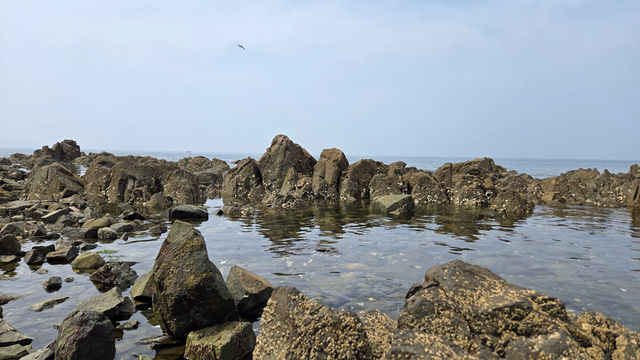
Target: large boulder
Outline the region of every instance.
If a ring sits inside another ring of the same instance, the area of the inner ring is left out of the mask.
[[[278,192],[281,188],[288,171],[291,169],[297,174],[305,175],[311,177],[313,174],[316,161],[307,151],[284,135],[276,135],[273,139],[270,146],[258,161],[258,166],[262,175],[263,184],[267,191],[273,191]]]
[[[363,159],[351,164],[343,174],[340,184],[340,199],[344,201],[357,201],[369,198],[369,185],[374,175],[381,174],[386,174],[388,170],[386,165],[381,162],[368,159]]]
[[[377,174],[372,177],[369,184],[369,196],[373,199],[382,196],[408,194],[410,191],[409,186],[402,176],[393,173],[391,174]]]
[[[114,328],[112,323],[104,314],[93,311],[83,311],[75,310],[67,316],[59,327],[57,344],[55,352],[55,359],[66,360],[78,360],[82,359],[91,360],[110,360],[114,358],[115,354],[115,343]]]
[[[445,190],[449,199],[454,205],[458,205],[488,207],[495,196],[497,192],[494,183],[507,175],[506,169],[495,164],[493,160],[489,158],[481,158],[459,163],[446,163],[436,170],[433,175],[440,183]]]
[[[177,165],[184,169],[191,171],[197,178],[201,193],[210,198],[218,196],[222,186],[224,175],[226,172],[230,170],[230,166],[224,161],[216,158],[209,160],[208,158],[201,156],[180,159]]]
[[[204,198],[200,191],[198,179],[193,173],[183,169],[177,169],[170,172],[166,177],[163,183],[164,185],[164,194],[172,199],[174,205],[191,204],[199,204],[204,203]]]
[[[239,313],[242,317],[251,320],[258,318],[272,293],[273,287],[270,283],[260,276],[238,266],[233,266],[230,271],[226,281],[226,284],[233,298]]]
[[[435,177],[431,174],[427,172],[423,172],[415,172],[404,174],[403,177],[411,189],[411,194],[414,200],[416,207],[444,204],[448,203],[449,200],[444,189]]]
[[[438,349],[443,354],[449,354],[453,358],[467,357],[473,354],[479,358],[551,358],[572,358],[610,359],[618,340],[640,341],[640,335],[623,328],[611,320],[583,320],[567,313],[561,301],[537,292],[512,285],[487,269],[457,260],[428,270],[423,283],[414,285],[408,293],[404,308],[398,321],[398,330],[412,330],[425,335],[416,336],[416,333],[399,332],[394,335],[390,352],[394,354],[415,352],[420,349]],[[631,359],[640,355],[640,348],[627,348],[633,355],[619,359]],[[611,334],[604,338],[597,337],[604,332],[595,328],[601,326]],[[417,348],[411,348],[411,342],[417,344]],[[406,358],[393,355],[389,358]],[[429,358],[425,354],[418,358]]]
[[[339,197],[339,190],[340,180],[343,172],[348,168],[349,164],[345,154],[339,149],[334,148],[323,150],[318,161],[315,166],[312,179],[312,189],[316,198],[331,200],[337,200]]]
[[[492,201],[489,209],[497,213],[508,217],[521,218],[528,216],[534,211],[535,204],[527,198],[522,196],[514,190],[507,190],[499,193]]]
[[[200,232],[191,225],[181,221],[176,221],[160,249],[155,261],[151,277],[153,295],[152,300],[153,309],[158,316],[163,331],[178,339],[186,339],[189,332],[220,323],[238,320],[238,314],[233,298],[225,284],[220,272],[214,264],[209,260],[205,242]]]
[[[78,176],[62,165],[55,163],[53,164],[38,168],[31,173],[25,183],[25,195],[28,200],[59,200],[77,194],[83,194],[85,183],[83,179]]]
[[[67,139],[60,142],[55,143],[51,148],[45,145],[39,150],[34,151],[33,157],[48,157],[63,162],[70,162],[81,156],[80,146],[75,142],[77,141]]]
[[[260,201],[264,195],[264,188],[262,184],[262,175],[257,163],[253,158],[248,158],[239,161],[235,167],[228,171],[224,178],[221,195],[225,202],[232,201],[253,202]]]
[[[255,360],[296,359],[310,358],[321,359],[372,359],[372,350],[364,326],[356,314],[343,310],[335,310],[314,301],[308,299],[296,289],[291,287],[278,287],[274,291],[262,315],[261,326],[253,356]]]
[[[252,354],[256,341],[256,337],[250,322],[227,322],[191,332],[187,337],[184,355],[186,358],[194,360],[221,360],[225,359],[234,360],[248,360],[252,358]]]

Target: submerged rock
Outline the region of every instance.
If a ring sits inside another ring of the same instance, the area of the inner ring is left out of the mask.
[[[213,360],[224,359],[237,360],[250,359],[256,342],[256,337],[250,322],[229,322],[190,332],[187,338],[184,355],[186,358],[196,360]]]
[[[168,334],[179,339],[186,339],[188,332],[221,323],[238,319],[238,313],[231,295],[217,267],[209,260],[205,242],[200,232],[187,223],[176,220],[167,237],[164,241],[157,255],[152,272],[151,279],[153,292],[152,301],[154,312],[158,315],[162,329]]]
[[[254,360],[297,359],[309,358],[326,359],[372,359],[372,351],[363,324],[356,314],[343,310],[335,310],[314,301],[308,299],[296,289],[291,287],[279,287],[274,290],[262,316],[260,332],[258,336],[254,356]]]
[[[94,311],[89,311],[75,310],[67,316],[59,328],[57,344],[55,352],[55,358],[62,360],[77,360],[81,359],[92,360],[110,360],[114,358],[115,354],[115,345],[114,328],[112,323],[104,314]]]

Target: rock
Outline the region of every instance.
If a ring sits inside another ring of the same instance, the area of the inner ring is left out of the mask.
[[[50,244],[48,245],[37,245],[32,247],[32,250],[37,251],[44,256],[45,256],[51,252],[55,251],[55,246],[54,244]]]
[[[82,228],[89,229],[98,229],[108,227],[112,225],[114,221],[113,218],[109,217],[101,217],[103,218],[91,219],[87,220],[82,226]]]
[[[137,329],[139,325],[139,321],[137,320],[133,320],[126,322],[117,326],[117,329],[122,330],[130,330]]]
[[[39,150],[34,151],[34,157],[49,157],[59,161],[66,162],[70,162],[82,155],[80,148],[74,140],[67,139],[60,142],[55,143],[50,149],[48,146],[44,146]]]
[[[377,213],[379,213],[399,217],[409,217],[413,214],[415,205],[413,198],[409,195],[388,195],[382,196],[376,198],[371,201],[371,210]]]
[[[535,206],[533,202],[521,196],[520,194],[513,190],[508,190],[499,193],[493,200],[490,209],[495,212],[509,217],[522,218],[532,214]]]
[[[37,274],[42,275],[48,274],[48,270],[43,268],[41,268],[36,271]]]
[[[106,292],[81,302],[76,305],[76,310],[91,311],[95,311],[103,314],[113,321],[128,319],[135,311],[135,306],[129,297],[123,297],[116,287]]]
[[[74,281],[76,279],[73,277],[66,277],[64,280],[65,282],[70,283]]]
[[[237,166],[228,171],[224,178],[221,191],[221,195],[225,202],[229,201],[256,202],[261,200],[265,192],[262,182],[263,178],[257,162],[251,158],[247,158],[238,162]]]
[[[69,214],[69,211],[66,209],[57,209],[59,210],[52,211],[50,212],[46,215],[41,218],[43,222],[51,224],[55,223],[63,216]]]
[[[264,186],[267,191],[279,191],[290,168],[294,173],[312,177],[316,161],[307,151],[284,135],[276,135],[272,141],[271,145],[261,157],[257,163],[262,175],[262,181]]]
[[[190,332],[186,340],[184,357],[195,360],[250,359],[256,342],[256,338],[252,328],[252,324],[248,322],[229,322],[217,325]]]
[[[152,284],[149,280],[151,279],[151,272],[147,272],[136,279],[131,289],[130,294],[133,300],[143,302],[152,302]]]
[[[409,186],[400,175],[392,174],[376,174],[371,179],[369,186],[369,194],[370,198],[374,199],[378,197],[389,195],[401,195],[410,193]]]
[[[110,226],[110,229],[114,230],[117,233],[121,233],[130,232],[134,230],[137,225],[135,222],[120,222],[122,223],[117,223]]]
[[[368,311],[362,311],[358,313],[358,315],[362,322],[368,339],[370,343],[372,352],[373,359],[383,359],[385,354],[391,346],[391,341],[393,333],[397,326],[396,322],[384,314],[377,310],[372,310]]]
[[[36,249],[31,248],[25,255],[23,259],[28,265],[39,265],[44,263],[45,261],[45,257]]]
[[[157,236],[159,236],[168,231],[166,226],[161,224],[162,225],[158,225],[154,226],[151,228],[149,230],[150,235]]]
[[[449,202],[449,200],[444,190],[438,180],[430,174],[425,172],[414,172],[403,175],[403,177],[411,189],[411,194],[414,200],[416,207],[432,205],[445,204]]]
[[[16,360],[21,359],[25,356],[29,355],[33,350],[31,345],[22,345],[17,344],[4,347],[0,347],[0,359],[5,360]]]
[[[312,179],[312,188],[314,195],[318,198],[330,200],[337,200],[339,197],[339,192],[340,180],[343,172],[348,168],[349,164],[343,152],[338,149],[333,148],[323,150],[318,161],[315,166]]]
[[[383,163],[369,159],[364,159],[350,165],[344,174],[344,178],[341,179],[340,190],[340,199],[343,201],[358,201],[369,198],[369,184],[374,175],[387,173],[387,167]]]
[[[384,359],[389,360],[422,359],[449,359],[454,360],[491,359],[491,357],[475,357],[467,356],[460,350],[452,346],[441,338],[430,334],[414,330],[401,329],[394,332],[389,348]]]
[[[447,196],[451,202],[455,205],[488,207],[491,201],[495,196],[497,191],[494,185],[495,181],[506,176],[508,172],[503,167],[496,165],[492,159],[488,158],[481,158],[465,162],[453,164],[449,163],[443,165],[432,174],[441,184],[446,190]]]
[[[58,304],[62,303],[68,299],[68,296],[62,296],[64,297],[59,297],[51,298],[30,306],[30,310],[31,309],[38,312],[51,308]]]
[[[54,199],[59,200],[77,194],[82,194],[84,191],[85,182],[78,176],[73,173],[68,169],[60,164],[56,163],[38,168],[31,173],[25,183],[25,194],[27,199],[32,200],[49,200]]]
[[[21,360],[54,360],[55,356],[56,340],[54,340],[43,348],[30,354],[19,359]]]
[[[199,219],[208,220],[208,214],[207,210],[204,206],[186,205],[180,205],[171,209],[169,213],[169,217],[171,220],[180,219],[192,219],[196,220]]]
[[[12,263],[19,261],[19,259],[17,256],[13,255],[0,255],[0,265],[4,265]]]
[[[92,252],[86,252],[81,254],[72,261],[71,265],[74,269],[83,270],[97,269],[105,265],[105,261],[99,254]]]
[[[25,230],[19,225],[20,224],[15,222],[11,222],[2,226],[0,230],[0,235],[5,235],[12,234],[18,236]]]
[[[226,284],[230,292],[233,297],[240,316],[246,319],[251,320],[257,319],[261,313],[273,291],[273,287],[270,283],[260,276],[238,266],[233,266],[230,271],[226,281]]]
[[[177,169],[170,172],[163,183],[164,187],[164,193],[173,200],[173,205],[198,204],[204,203],[204,199],[199,189],[199,184],[198,179],[192,172],[182,169]]]
[[[306,358],[329,359],[372,359],[371,348],[363,325],[357,315],[351,312],[343,310],[335,310],[306,298],[297,289],[290,287],[277,287],[268,302],[261,319],[261,327],[254,352],[254,360],[279,359],[299,359]]]
[[[61,249],[51,252],[46,255],[47,262],[53,264],[60,264],[69,263],[73,261],[77,256],[79,251],[77,246],[70,246],[68,247],[64,247]]]
[[[11,301],[15,300],[19,297],[11,296],[0,293],[0,305],[4,305],[10,302]]]
[[[97,233],[97,235],[98,239],[110,241],[115,240],[119,237],[118,233],[114,230],[110,228],[106,227],[102,228],[100,228]]]
[[[121,214],[122,219],[127,221],[140,220],[145,220],[145,217],[135,211],[126,211]]]
[[[29,338],[20,332],[15,328],[3,320],[0,320],[0,348],[1,348],[13,345],[27,345],[31,344],[33,340]]]
[[[166,210],[172,206],[172,200],[166,197],[163,192],[159,192],[152,195],[150,199],[144,205],[146,210],[152,213],[160,212]]]
[[[21,245],[13,234],[9,234],[5,235],[0,235],[0,255],[16,255],[20,254],[21,249]]]
[[[153,308],[159,319],[164,332],[178,339],[185,339],[190,331],[229,321],[234,321],[238,319],[238,314],[233,299],[217,267],[209,260],[205,242],[199,231],[194,229],[192,225],[176,220],[160,249],[155,261],[150,280],[153,292]]]
[[[103,313],[92,311],[85,311],[75,310],[66,317],[59,329],[55,358],[61,360],[73,359],[100,360],[110,360],[114,358],[115,354],[115,345],[114,328],[110,320]]]
[[[89,278],[96,286],[99,290],[104,291],[108,290],[116,286],[120,291],[124,291],[134,283],[137,277],[137,273],[130,267],[128,263],[121,261],[109,261],[92,273]]]
[[[52,276],[44,282],[43,281],[43,285],[47,291],[54,291],[59,290],[62,286],[62,279],[58,276]]]

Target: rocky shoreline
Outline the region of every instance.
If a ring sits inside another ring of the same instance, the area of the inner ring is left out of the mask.
[[[151,347],[184,343],[184,357],[194,359],[246,359],[315,358],[319,359],[540,358],[629,359],[640,358],[640,336],[595,311],[578,316],[566,312],[561,301],[508,283],[488,270],[458,261],[431,268],[422,282],[408,291],[404,309],[397,322],[378,312],[356,314],[311,301],[294,288],[272,286],[258,275],[234,266],[226,281],[208,257],[202,235],[184,220],[207,219],[207,210],[200,206],[206,199],[221,196],[225,203],[219,215],[238,217],[265,211],[303,209],[316,205],[369,207],[372,212],[398,217],[410,217],[428,207],[441,205],[472,206],[489,209],[501,217],[517,219],[530,215],[537,204],[556,206],[640,207],[640,167],[634,164],[625,175],[580,169],[542,180],[507,170],[487,158],[445,165],[433,172],[411,168],[400,162],[388,164],[366,159],[350,164],[340,149],[325,149],[318,160],[284,135],[277,135],[259,161],[249,158],[237,161],[233,168],[222,160],[199,157],[172,162],[147,157],[117,156],[107,153],[85,155],[74,141],[66,140],[28,155],[16,154],[0,160],[0,265],[9,267],[22,260],[34,268],[45,262],[92,273],[90,279],[103,294],[78,304],[60,326],[57,341],[31,354],[30,339],[0,319],[0,359],[31,359],[114,358],[117,334],[136,324],[125,322],[138,308],[152,307],[166,336],[147,340]],[[158,235],[170,230],[157,256],[152,272],[139,276],[126,262],[106,261],[93,250],[95,241],[113,241],[141,228]],[[32,307],[41,312],[68,299],[56,296]],[[62,278],[50,277],[42,286],[51,292],[62,286]],[[35,246],[23,252],[22,244],[26,241],[57,241],[55,245]],[[256,339],[250,323],[262,315],[260,331]],[[161,224],[166,218],[174,222],[170,229]],[[122,291],[131,288],[131,297],[122,295]],[[13,299],[2,295],[2,305]]]

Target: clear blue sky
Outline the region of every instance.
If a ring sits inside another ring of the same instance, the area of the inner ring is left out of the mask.
[[[350,154],[385,155],[640,159],[640,1],[534,0],[472,1],[70,1],[0,0],[0,147],[39,146],[67,138],[76,139],[84,149],[185,150],[220,152],[262,152],[276,133],[285,133],[316,155],[322,148],[338,147]]]

